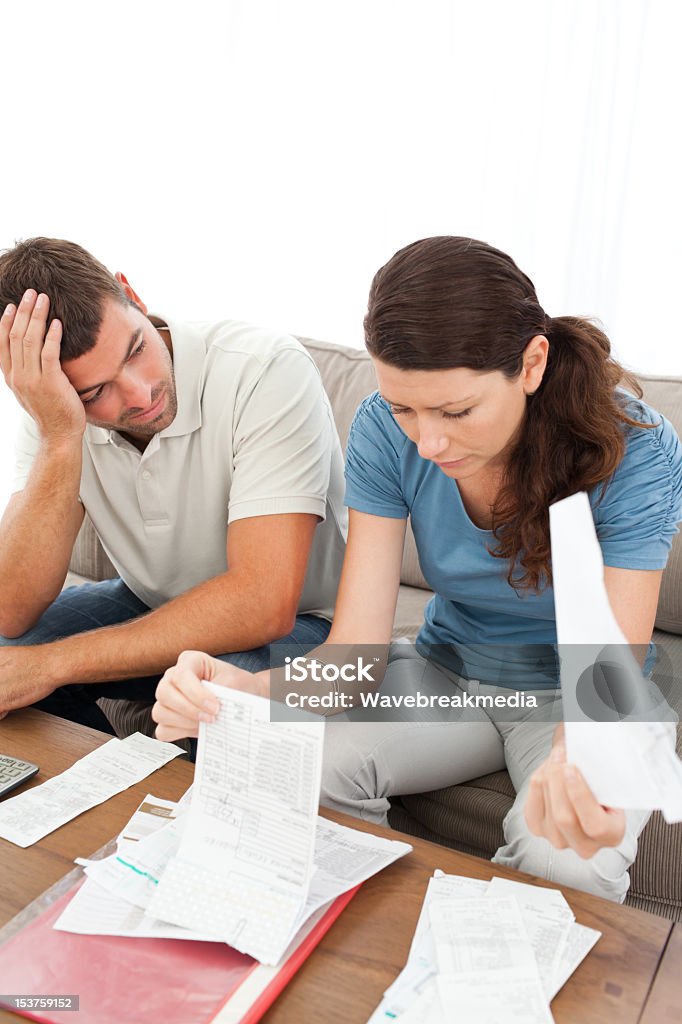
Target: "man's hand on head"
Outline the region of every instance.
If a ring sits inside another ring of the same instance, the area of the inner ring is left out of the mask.
[[[44,294],[37,295],[34,289],[28,289],[17,307],[9,303],[0,320],[0,366],[5,380],[21,405],[36,423],[42,440],[48,443],[80,444],[85,429],[86,419],[83,403],[61,368],[59,356],[62,336],[62,324],[54,318],[48,328],[49,298]]]
[[[52,693],[56,687],[49,678],[46,654],[50,645],[0,647],[0,718],[4,718],[8,712],[29,706]]]

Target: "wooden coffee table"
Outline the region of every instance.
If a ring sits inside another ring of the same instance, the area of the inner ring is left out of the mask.
[[[667,944],[641,1019],[641,1024],[674,1024],[674,1022],[682,1022],[682,925],[675,923]]]
[[[324,810],[325,816],[364,831],[410,841],[415,851],[366,882],[264,1018],[268,1024],[294,1024],[322,1020],[327,1024],[364,1024],[380,1001],[383,993],[404,966],[428,880],[435,869],[487,880],[496,875],[546,885],[545,881],[494,866],[489,862]],[[575,890],[562,889],[579,922],[603,932],[602,938],[551,1004],[557,1023],[596,1024],[682,1020],[680,972],[682,965],[682,929],[666,919],[606,901]],[[148,792],[166,799],[178,799],[192,781],[193,765],[178,758],[142,782],[74,820],[26,850],[0,839],[0,927],[73,867],[73,858],[91,854],[117,834]],[[30,785],[42,783],[108,739],[104,734],[28,709],[0,721],[0,752],[38,762],[42,769]],[[8,1011],[0,1011],[0,1022],[23,1020]]]

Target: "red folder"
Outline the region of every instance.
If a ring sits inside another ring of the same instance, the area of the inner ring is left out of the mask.
[[[256,1024],[358,890],[360,885],[337,898],[307,932],[302,928],[301,937],[278,968],[268,968],[222,943],[180,940],[81,935],[55,930],[52,926],[76,890],[71,889],[0,948],[0,992],[25,995],[79,995],[79,1011],[31,1009],[13,1010],[31,1019],[48,1024],[140,1024],[158,1021],[168,1024],[207,1024],[227,1005],[248,977],[250,994],[245,998],[240,1024]]]

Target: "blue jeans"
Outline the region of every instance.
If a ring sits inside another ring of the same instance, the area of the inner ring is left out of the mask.
[[[69,588],[63,591],[32,628],[19,638],[9,639],[0,636],[0,646],[45,644],[62,638],[131,620],[148,612],[149,608],[140,601],[119,578]],[[36,703],[34,707],[57,716],[113,734],[113,729],[96,702],[100,697],[120,699],[153,701],[160,674],[114,682],[84,684],[68,684],[60,687],[47,697]],[[330,628],[329,621],[314,615],[298,615],[292,633],[276,642],[290,644],[302,655],[326,640]],[[251,672],[256,672],[270,667],[270,645],[265,645],[254,649],[222,655],[220,659]]]

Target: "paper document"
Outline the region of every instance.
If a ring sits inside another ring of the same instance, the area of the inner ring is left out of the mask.
[[[436,980],[443,1022],[456,1020],[460,1024],[500,1024],[501,1020],[508,1024],[552,1024],[554,1019],[545,999],[539,980],[530,979],[511,968],[490,971],[470,972],[461,976],[439,974]]]
[[[412,850],[410,845],[402,841],[385,839],[318,817],[316,827],[314,859],[314,870],[306,902],[295,924],[295,931],[318,909],[343,893],[363,882]]]
[[[536,960],[518,902],[512,897],[494,897],[487,894],[484,899],[432,900],[429,911],[438,966],[437,985],[442,1009],[448,1018],[456,1015],[460,1020],[495,1021],[495,1011],[507,1005],[508,1019],[522,1021],[526,1024],[544,1024],[552,1020]],[[516,1013],[515,1007],[523,1008],[525,1016]]]
[[[135,844],[119,843],[116,853],[102,860],[87,862],[83,865],[87,876],[108,891],[139,908],[146,909],[156,892],[160,880],[170,861],[177,855],[187,815],[181,815]],[[93,924],[98,925],[95,917]]]
[[[483,898],[432,901],[429,911],[439,973],[455,973],[480,970],[484,971],[513,968],[521,975],[539,980],[537,964],[517,901],[511,897],[487,898]]]
[[[463,876],[445,874],[437,870],[429,881],[426,894],[409,954],[409,959],[417,958],[435,965],[436,957],[431,930],[429,911],[431,903],[440,899],[465,899],[485,895],[489,884],[484,881]]]
[[[553,581],[566,742],[568,760],[579,768],[595,796],[604,806],[662,810],[667,822],[682,821],[682,765],[674,750],[675,730],[673,713],[653,683],[644,676],[611,610],[604,582],[604,566],[587,495],[581,492],[550,506],[550,518]]]
[[[71,768],[36,787],[0,803],[0,837],[22,847],[31,845],[70,820],[140,781],[184,751],[177,746],[136,733],[122,740],[112,739],[76,762]]]
[[[62,930],[90,934],[157,936],[198,940],[215,939],[215,935],[159,921],[147,911],[167,865],[178,852],[187,817],[182,815],[182,805],[172,805],[181,815],[134,844],[119,843],[116,853],[97,861],[79,860],[89,878],[54,926]],[[296,920],[290,941],[297,937],[303,927],[322,907],[326,907],[338,896],[355,887],[411,850],[409,844],[366,834],[318,817],[315,838],[315,871],[307,899]],[[133,830],[138,811],[124,831]],[[156,798],[148,797],[143,805],[156,802]]]
[[[423,1024],[456,1021],[551,1021],[546,1008],[599,938],[600,933],[576,923],[568,903],[558,890],[497,878],[487,882],[436,871],[430,880],[405,968],[384,994],[384,998],[370,1019],[370,1024],[408,1024],[419,1021]],[[510,1008],[509,1015],[494,1016],[507,1001]],[[493,993],[496,999],[489,999],[485,993]]]
[[[412,850],[408,844],[367,834],[317,817],[315,842],[315,871],[307,899],[294,926],[294,936],[315,912]],[[78,860],[88,877],[112,895],[142,910],[147,910],[168,863],[177,854],[187,818],[180,816],[131,846],[120,843],[116,853],[97,861]],[[71,914],[62,916],[57,925],[64,930],[75,930],[92,934],[102,934],[102,923],[98,916],[90,913],[91,903],[85,898],[93,893],[89,888],[79,899],[77,920]],[[140,934],[138,924],[141,918],[135,917],[134,931],[128,931],[128,919],[121,909],[121,926],[111,912],[106,934]],[[185,929],[182,938],[207,937]],[[133,826],[129,824],[124,831],[129,832]],[[156,800],[148,797],[145,804]],[[151,917],[143,923],[147,928]]]
[[[284,952],[308,894],[313,868],[315,833],[320,784],[324,721],[274,723],[269,721],[269,701],[247,693],[207,684],[221,703],[216,722],[200,725],[195,779],[186,825],[177,855],[168,863],[147,911],[154,917],[195,930],[202,930],[265,963],[276,963]]]
[[[569,932],[574,922],[574,915],[560,891],[511,881],[498,877],[491,879],[485,898],[509,895],[516,898],[520,907],[522,916],[537,964],[545,993],[550,1001],[554,993],[554,986],[568,941]]]

